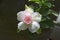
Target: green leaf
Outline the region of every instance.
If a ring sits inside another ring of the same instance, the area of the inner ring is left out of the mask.
[[[44,28],[49,28],[49,25],[46,23],[40,23],[42,24],[41,27]]]
[[[49,2],[48,2],[44,4],[46,5],[46,6],[50,8],[52,7],[52,4]]]
[[[17,29],[17,33],[18,33],[22,30]]]
[[[49,9],[42,7],[41,9],[40,7],[40,13],[44,16],[48,16],[46,15],[50,13],[48,13]]]
[[[40,3],[40,0],[30,0],[28,1],[34,2],[38,4]]]
[[[49,28],[54,27],[54,24],[52,20],[47,18],[47,19],[41,22],[40,23],[42,28]]]
[[[59,14],[59,13],[52,10],[52,14],[56,16],[57,18]]]
[[[38,29],[37,33],[36,31],[37,34],[41,34],[41,27],[40,29]]]

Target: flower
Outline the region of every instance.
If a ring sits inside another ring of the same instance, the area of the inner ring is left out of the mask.
[[[34,33],[38,31],[37,30],[40,28],[40,24],[38,22],[42,21],[41,20],[41,14],[37,13],[39,12],[33,12],[35,11],[31,8],[27,8],[23,11],[21,11],[17,13],[17,17],[18,21],[21,21],[18,23],[18,27],[19,31],[24,30],[26,30],[28,28],[30,32]]]

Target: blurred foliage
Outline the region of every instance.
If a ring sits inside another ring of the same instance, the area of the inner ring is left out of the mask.
[[[58,12],[55,11],[50,8],[55,6],[54,5],[52,2],[56,1],[54,0],[29,0],[28,4],[27,5],[32,8],[35,9],[33,10],[38,12],[42,15],[42,19],[40,23],[42,29],[43,28],[53,28],[55,24],[54,21],[56,20],[51,20],[53,19],[51,18],[56,17],[58,16]],[[40,32],[41,34],[41,29],[39,29],[37,33],[39,33]],[[50,15],[53,16],[53,17],[48,16]],[[30,4],[29,5],[29,3],[30,3]]]

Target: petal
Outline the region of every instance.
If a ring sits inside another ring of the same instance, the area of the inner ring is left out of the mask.
[[[39,23],[37,22],[33,22],[31,27],[29,27],[30,32],[35,33],[33,32],[37,32],[37,31],[40,27]]]
[[[28,8],[24,10],[29,13],[33,13],[35,11],[31,8]]]
[[[37,12],[35,12],[32,14],[33,20],[34,21],[40,22],[41,21],[41,17],[42,15]]]
[[[17,19],[18,21],[22,21],[22,16],[24,12],[25,11],[21,11],[17,13]]]
[[[18,29],[21,30],[26,30],[27,28],[27,27],[23,22],[19,22],[18,25]]]

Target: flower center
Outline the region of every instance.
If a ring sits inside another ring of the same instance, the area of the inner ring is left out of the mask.
[[[24,20],[24,21],[26,24],[30,24],[32,22],[32,18],[31,15],[25,15]]]

